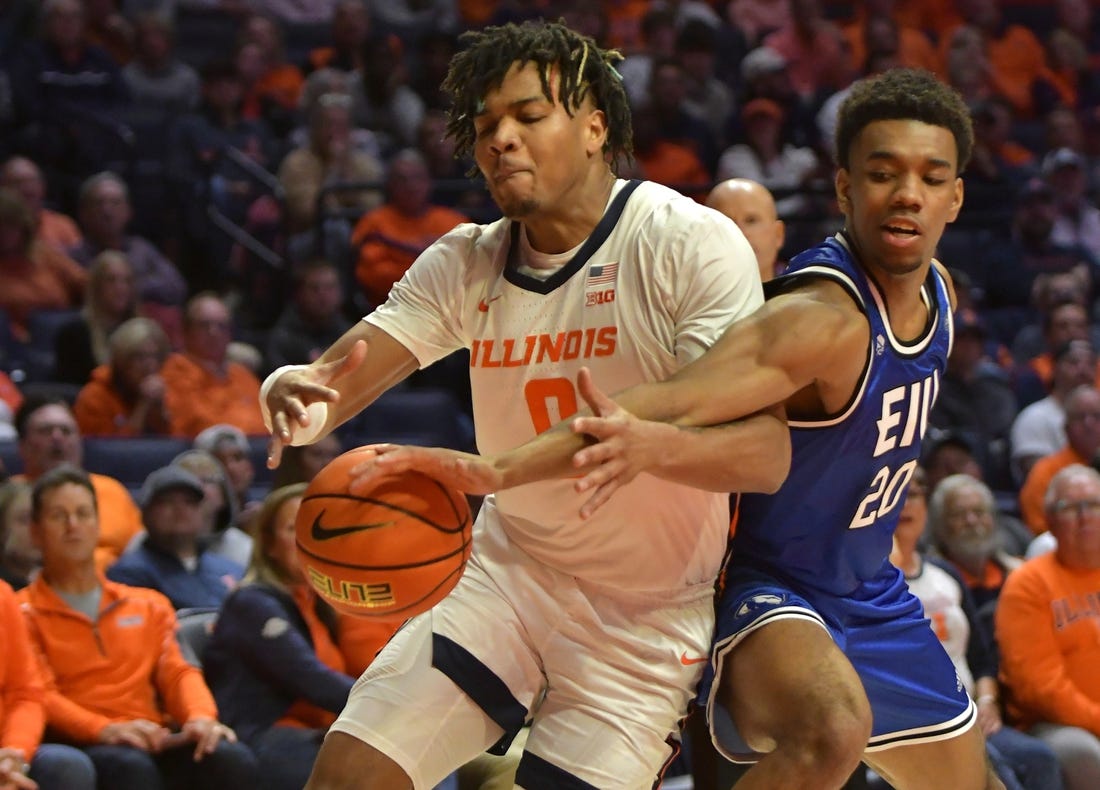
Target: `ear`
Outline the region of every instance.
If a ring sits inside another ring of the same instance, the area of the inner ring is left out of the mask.
[[[847,216],[850,212],[851,205],[850,196],[851,181],[849,172],[844,168],[838,168],[834,180],[834,185],[837,202],[841,212]]]
[[[963,204],[964,192],[964,183],[962,177],[955,178],[954,190],[954,194],[949,213],[949,217],[947,221],[950,223],[955,221],[960,211]]]
[[[607,119],[605,112],[598,109],[592,109],[587,116],[585,124],[585,145],[586,153],[590,156],[602,156],[603,148],[608,136]]]
[[[781,250],[786,240],[786,230],[784,220],[776,219],[774,229],[777,249]]]

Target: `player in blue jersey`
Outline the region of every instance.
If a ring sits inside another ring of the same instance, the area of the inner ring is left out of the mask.
[[[932,257],[945,226],[956,218],[964,199],[961,173],[973,148],[969,112],[958,94],[926,72],[896,70],[856,83],[838,119],[836,197],[846,219],[843,232],[793,259],[787,274],[768,285],[768,302],[752,316],[735,322],[711,350],[664,382],[631,388],[609,400],[582,372],[579,389],[595,411],[508,453],[487,457],[380,446],[378,458],[362,467],[363,477],[413,464],[473,491],[511,487],[542,476],[588,469],[576,486],[593,494],[584,511],[590,513],[640,472],[712,489],[721,486],[719,442],[728,422],[781,401],[790,422],[793,452],[790,476],[776,494],[743,496],[719,608],[715,642],[701,694],[715,746],[729,758],[755,762],[737,788],[840,787],[862,758],[896,788],[1002,788],[988,764],[973,704],[899,571],[888,562],[891,539],[952,342],[953,291],[947,273]],[[599,442],[572,453],[592,437]]]

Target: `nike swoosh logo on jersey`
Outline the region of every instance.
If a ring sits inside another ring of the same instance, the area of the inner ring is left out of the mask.
[[[488,312],[490,304],[495,301],[501,298],[501,295],[497,295],[487,300],[483,298],[479,301],[478,308],[479,312]]]
[[[680,657],[680,661],[682,665],[687,666],[706,662],[710,659],[706,656],[700,657],[689,657],[685,650]]]
[[[310,533],[313,540],[324,541],[338,537],[380,527],[391,525],[395,521],[390,521],[340,527],[323,527],[321,521],[324,510],[315,517]]]

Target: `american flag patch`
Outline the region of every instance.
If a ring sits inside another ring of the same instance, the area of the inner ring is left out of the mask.
[[[599,264],[591,266],[588,271],[586,287],[591,287],[605,285],[614,283],[616,279],[618,267],[618,262],[613,263]]]

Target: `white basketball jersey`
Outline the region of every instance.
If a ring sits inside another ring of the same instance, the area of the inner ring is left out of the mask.
[[[967,661],[967,651],[970,635],[970,624],[962,607],[962,592],[957,581],[948,573],[933,563],[922,561],[922,569],[919,577],[906,579],[909,589],[921,602],[931,626],[954,665],[960,679],[969,694],[974,694],[974,680]]]
[[[423,367],[463,346],[471,350],[471,378],[478,447],[485,454],[517,447],[584,406],[574,386],[581,366],[590,367],[597,385],[611,394],[641,382],[661,380],[703,353],[732,321],[753,312],[763,301],[754,252],[732,220],[654,182],[617,182],[603,219],[570,261],[545,281],[521,273],[520,224],[504,219],[489,225],[461,225],[424,252],[392,291],[387,302],[365,318],[407,347]],[[574,493],[571,480],[545,481],[497,493],[483,513],[494,513],[514,542],[540,562],[595,584],[630,591],[665,591],[712,582],[722,558],[728,529],[727,497],[641,474],[585,522],[577,514],[586,497]]]

